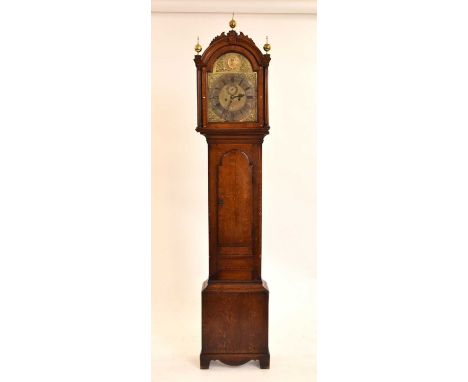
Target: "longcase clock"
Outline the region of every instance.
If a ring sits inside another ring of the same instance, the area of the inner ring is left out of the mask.
[[[268,345],[268,306],[269,292],[266,282],[261,278],[262,170],[262,142],[269,131],[268,114],[268,67],[270,60],[268,41],[264,48],[267,54],[263,54],[249,37],[234,30],[235,21],[231,20],[230,25],[233,29],[214,38],[208,48],[200,56],[201,46],[197,43],[195,61],[197,72],[198,132],[205,136],[208,144],[209,248],[209,278],[202,285],[202,348],[200,356],[200,368],[208,369],[211,360],[218,360],[229,365],[240,365],[251,360],[258,360],[261,368],[269,368],[270,355]]]

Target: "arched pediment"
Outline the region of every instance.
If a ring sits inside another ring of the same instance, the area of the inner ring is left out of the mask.
[[[223,54],[230,52],[242,53],[251,63],[253,70],[258,71],[259,67],[263,66],[264,58],[263,54],[255,44],[251,38],[241,32],[239,33],[231,29],[227,34],[224,32],[220,35],[214,38],[207,49],[206,49],[201,58],[201,63],[206,66],[208,71],[212,70],[213,65],[217,58]]]

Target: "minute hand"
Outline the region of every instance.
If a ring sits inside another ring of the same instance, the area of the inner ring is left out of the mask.
[[[231,95],[231,100],[235,98],[238,98],[239,101],[244,95],[245,94],[240,94],[238,95]]]

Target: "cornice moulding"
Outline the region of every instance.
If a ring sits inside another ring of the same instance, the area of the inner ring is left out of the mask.
[[[152,12],[157,13],[225,13],[229,14],[234,11],[237,14],[247,13],[270,14],[316,14],[316,0],[239,0],[235,1],[219,0],[207,0],[203,1],[193,0],[152,0]]]

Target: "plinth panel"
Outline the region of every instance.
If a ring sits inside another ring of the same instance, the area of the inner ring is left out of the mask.
[[[202,340],[201,367],[208,366],[210,360],[219,360],[230,365],[239,365],[252,360],[261,360],[261,367],[266,368],[269,363],[268,338],[268,291],[266,283],[262,283],[223,283],[209,284],[205,283],[202,292]]]

